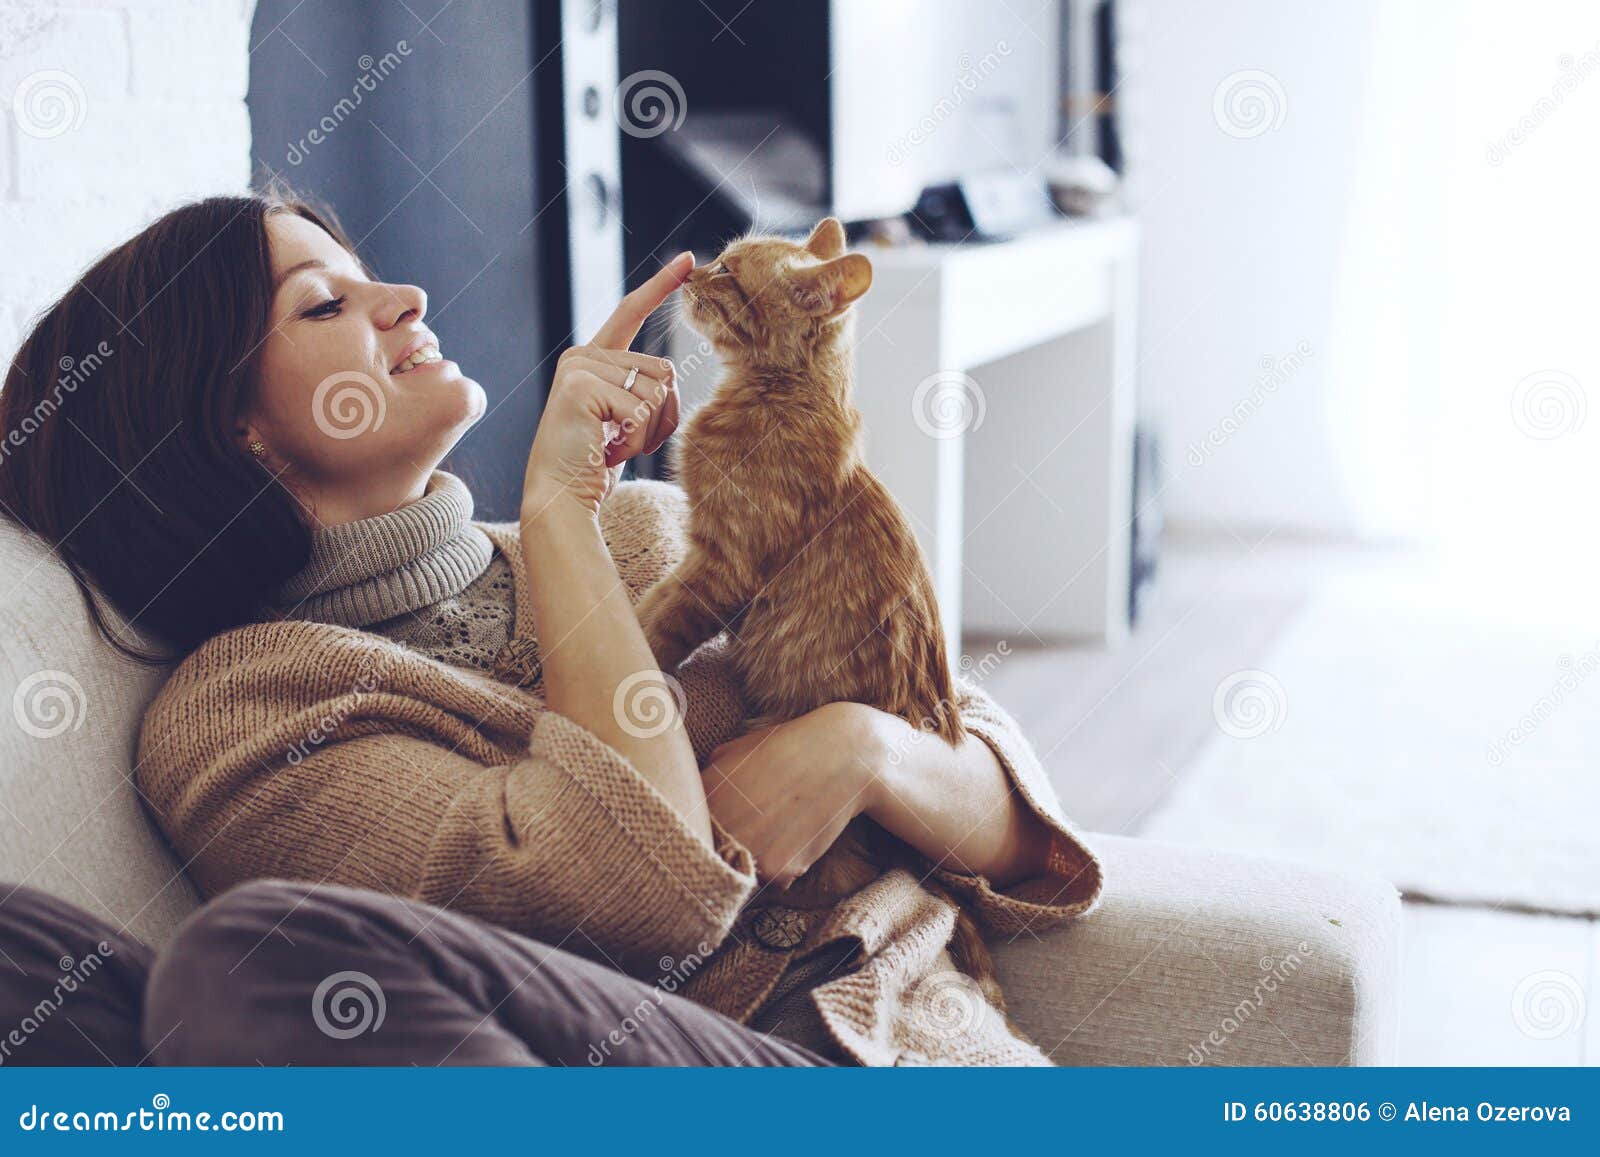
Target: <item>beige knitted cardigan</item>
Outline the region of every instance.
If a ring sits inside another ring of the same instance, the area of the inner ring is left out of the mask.
[[[823,1021],[849,1055],[863,1064],[1040,1064],[1044,1054],[1015,1035],[948,960],[955,911],[900,868],[827,911],[800,911],[758,888],[749,851],[714,823],[715,849],[704,846],[635,767],[591,732],[543,706],[524,569],[515,525],[481,524],[517,572],[515,639],[501,677],[450,666],[371,633],[315,622],[268,622],[241,627],[206,642],[178,667],[145,715],[139,747],[136,784],[203,895],[255,877],[284,877],[370,888],[464,911],[557,946],[596,958],[740,1019],[752,1016],[792,962],[844,939],[859,947],[858,966],[813,990]],[[995,750],[1019,796],[1055,830],[1048,873],[1000,892],[981,878],[930,866],[930,874],[966,898],[992,937],[1025,935],[1086,913],[1101,893],[1101,866],[1064,819],[1039,762],[1013,720],[980,689],[960,679],[962,721]],[[664,482],[621,484],[601,507],[601,530],[633,600],[668,573],[684,553],[687,503],[681,490]],[[700,762],[736,732],[746,708],[720,639],[680,667],[687,730]]]

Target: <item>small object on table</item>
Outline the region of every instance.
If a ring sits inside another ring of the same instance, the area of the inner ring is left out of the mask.
[[[1058,218],[1042,179],[1006,172],[972,174],[957,181],[925,188],[910,216],[913,225],[931,239],[951,242],[1000,240],[1017,236],[1052,222]]]
[[[1119,213],[1121,183],[1117,173],[1098,156],[1058,156],[1048,163],[1045,168],[1051,198],[1059,211],[1069,216],[1100,217]]]

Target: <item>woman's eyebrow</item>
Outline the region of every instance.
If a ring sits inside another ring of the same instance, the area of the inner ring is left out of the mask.
[[[311,269],[319,269],[326,270],[327,266],[324,262],[318,259],[309,259],[293,266],[283,272],[282,276],[277,279],[274,289],[279,289],[292,277],[297,273]]]

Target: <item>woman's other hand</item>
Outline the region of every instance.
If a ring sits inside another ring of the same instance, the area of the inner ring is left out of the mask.
[[[711,813],[755,858],[759,877],[786,889],[830,848],[852,819],[878,804],[882,770],[890,757],[881,720],[900,722],[884,713],[857,703],[835,702],[784,723],[746,733],[715,748],[702,776]]]
[[[676,290],[693,267],[693,255],[685,252],[663,267],[654,277],[626,296],[589,345],[571,347],[561,355],[530,452],[524,483],[522,510],[524,520],[538,516],[555,504],[572,503],[593,515],[616,481],[612,468],[640,454],[653,452],[671,435],[679,419],[679,403],[674,371],[669,360],[635,353],[628,348],[649,315]],[[631,370],[639,370],[631,393],[623,388]]]
[[[851,819],[863,813],[942,868],[984,876],[1002,888],[1046,872],[1054,837],[1051,829],[1016,791],[987,742],[970,732],[958,747],[891,714],[857,703],[835,702],[781,725],[746,734],[716,748],[702,776],[710,813],[755,856],[759,876],[785,888],[827,852]]]

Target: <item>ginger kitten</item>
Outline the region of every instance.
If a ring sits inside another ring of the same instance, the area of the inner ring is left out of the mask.
[[[729,628],[732,660],[759,715],[746,729],[789,720],[832,701],[849,700],[880,708],[957,745],[963,738],[931,577],[908,519],[863,460],[860,415],[851,402],[851,304],[869,288],[872,270],[866,256],[845,253],[845,234],[839,220],[822,220],[804,244],[757,236],[732,243],[717,260],[694,269],[682,288],[687,318],[714,346],[727,369],[712,399],[696,411],[670,450],[674,475],[691,502],[688,553],[674,572],[647,593],[637,611],[660,669],[671,673],[697,646]],[[835,844],[784,896],[795,905],[831,902],[870,883],[886,868],[903,863],[924,874],[913,851],[866,817],[858,817]],[[957,903],[959,918],[951,955],[1003,1010],[988,954],[974,923]]]

